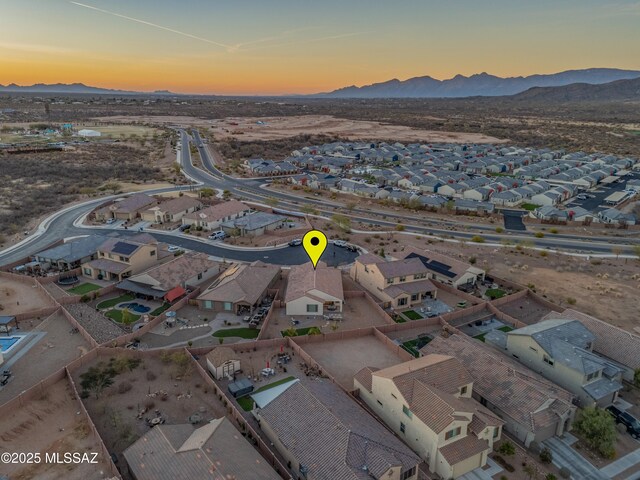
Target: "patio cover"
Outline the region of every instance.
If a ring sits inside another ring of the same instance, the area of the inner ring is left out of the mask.
[[[164,298],[167,302],[171,302],[185,294],[186,294],[186,290],[180,286],[176,286],[178,287],[175,287],[165,294]]]
[[[116,285],[118,289],[125,290],[134,293],[152,297],[157,298],[162,298],[167,292],[163,290],[156,290],[144,285],[139,284],[135,282],[126,279]]]

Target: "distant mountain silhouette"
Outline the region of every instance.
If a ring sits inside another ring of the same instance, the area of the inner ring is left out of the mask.
[[[535,75],[524,77],[513,77],[503,78],[485,73],[476,74],[469,77],[459,75],[447,80],[438,80],[429,76],[417,77],[402,81],[395,79],[385,82],[360,87],[352,86],[339,89],[331,92],[314,95],[315,97],[334,98],[443,98],[481,96],[495,96],[514,95],[534,87],[555,87],[578,83],[593,84],[602,84],[619,80],[631,79],[640,77],[640,71],[614,69],[608,68],[594,68],[581,70],[571,70],[553,74]]]
[[[618,101],[633,100],[640,101],[640,78],[626,80],[620,80],[598,85],[582,83],[576,83],[559,87],[535,87],[510,97],[512,100],[529,100],[545,102],[601,101]]]
[[[63,83],[51,84],[44,84],[40,83],[28,86],[21,86],[13,83],[6,86],[0,85],[0,93],[14,92],[23,93],[49,93],[72,94],[106,94],[137,95],[145,94],[154,95],[179,95],[165,90],[151,92],[141,92],[112,89],[88,86],[82,83],[62,84]]]

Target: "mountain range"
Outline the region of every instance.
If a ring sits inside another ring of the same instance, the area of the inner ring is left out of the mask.
[[[603,101],[622,101],[633,100],[640,101],[640,77],[635,79],[614,81],[604,84],[598,84],[576,83],[564,86],[554,87],[534,87],[518,94],[507,98],[514,100],[529,100],[539,102],[556,102]]]
[[[0,84],[0,93],[18,92],[19,93],[49,93],[72,94],[96,94],[100,95],[105,94],[128,95],[178,95],[166,90],[160,90],[152,92],[139,92],[88,86],[82,83],[62,84],[64,83],[50,84],[46,84],[40,83],[28,86],[21,86],[13,83],[5,86]]]
[[[327,98],[448,98],[482,96],[499,96],[514,95],[535,87],[559,87],[577,83],[588,84],[602,84],[620,80],[626,80],[640,77],[640,71],[605,68],[594,68],[579,70],[570,70],[552,74],[539,74],[523,77],[511,77],[503,78],[485,73],[475,74],[468,77],[461,75],[445,80],[438,80],[428,76],[416,77],[402,81],[396,79],[360,87],[354,86],[347,87],[313,96]]]

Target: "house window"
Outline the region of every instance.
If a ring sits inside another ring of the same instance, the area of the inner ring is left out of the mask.
[[[151,250],[150,252],[150,256],[155,256],[156,254],[156,250]]]
[[[398,306],[403,306],[407,304],[407,297],[403,297],[397,300],[399,301],[397,302]]]
[[[586,381],[590,381],[591,380],[599,377],[599,371],[598,371],[591,373],[586,376]]]
[[[204,302],[204,308],[207,309],[212,309],[212,301],[206,300]]]
[[[232,302],[223,302],[223,310],[227,311],[231,311],[232,309]]]
[[[414,476],[416,472],[416,468],[415,466],[410,469],[402,473],[400,480],[406,480]]]
[[[201,274],[200,272],[197,277],[198,280],[201,280],[203,276],[202,272]]]
[[[306,309],[307,313],[317,313],[318,311],[318,305],[316,304],[307,304]]]
[[[537,349],[532,346],[529,346],[529,349],[537,353]]]
[[[377,400],[377,403],[381,406],[383,406],[383,403],[379,400]]]
[[[398,399],[397,398],[392,392],[391,395],[394,399]]]
[[[413,294],[411,297],[411,301],[417,301],[419,298],[419,294]]]
[[[386,284],[393,284],[394,280],[394,278],[388,278],[386,282],[388,283]]]
[[[126,258],[127,257],[119,256],[119,260],[122,262],[126,262],[127,261]]]
[[[400,431],[403,433],[405,433],[406,427],[406,425],[402,422],[400,422]]]
[[[462,387],[461,386],[460,393],[461,395],[465,395],[467,391],[467,387],[466,385]]]
[[[544,355],[543,357],[543,361],[548,364],[552,366],[554,365],[554,360],[549,357],[550,356]]]
[[[400,282],[404,282],[406,281],[406,277],[405,276],[401,276],[400,278],[399,276],[399,280]]]
[[[369,273],[369,270],[367,266],[365,264],[364,269],[364,271],[367,273]]]
[[[421,279],[426,278],[426,274],[422,273],[420,274],[416,274],[414,275],[414,279],[417,280]]]
[[[493,438],[496,439],[498,438],[500,433],[500,429],[499,427],[495,427],[494,429]]]
[[[403,412],[407,417],[412,418],[412,413],[410,409],[405,405],[403,405]]]
[[[89,276],[93,275],[92,274],[92,269],[88,268],[85,268],[83,269],[84,275]]]
[[[461,431],[461,427],[457,427],[445,433],[445,440],[448,440],[457,436],[460,435]]]

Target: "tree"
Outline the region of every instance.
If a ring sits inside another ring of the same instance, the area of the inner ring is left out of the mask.
[[[618,246],[615,246],[611,248],[612,253],[615,255],[616,255],[616,260],[619,259],[620,254],[623,252],[622,248]]]
[[[547,447],[546,447],[540,452],[539,457],[542,463],[548,464],[552,463],[553,456],[551,450]]]
[[[231,196],[231,192],[229,190],[225,189],[226,190],[223,190],[222,198],[225,200],[228,200]]]
[[[515,454],[515,448],[514,444],[507,440],[502,443],[498,449],[499,453],[506,456],[510,456]]]
[[[290,327],[284,331],[285,335],[286,336],[293,337],[298,335],[298,333],[296,329],[292,326]]]
[[[604,458],[611,458],[615,453],[615,443],[617,438],[617,434],[615,421],[609,413],[602,409],[594,407],[586,407],[580,414],[574,425],[577,431],[583,435],[587,444],[599,452]]]
[[[321,333],[320,329],[317,327],[312,327],[308,330],[307,334],[310,335],[320,335]]]
[[[176,175],[181,173],[181,167],[179,163],[175,162],[172,166],[173,171]]]
[[[535,476],[537,479],[537,470],[534,465],[530,464],[526,464],[523,468],[524,472],[530,480],[534,478]]]
[[[88,371],[80,375],[81,382],[81,386],[84,392],[94,392],[94,393],[97,400],[104,389],[112,385],[116,372],[110,367],[101,363],[96,366],[88,368]]]
[[[115,182],[109,182],[104,185],[104,189],[106,190],[110,190],[113,194],[115,194],[121,189],[121,185],[119,183]]]
[[[351,222],[350,218],[344,215],[337,214],[333,214],[331,218],[332,222],[338,226],[339,228],[345,232],[349,232],[351,228]]]
[[[356,202],[350,201],[351,202],[347,202],[345,206],[347,210],[351,213],[354,209],[356,206]]]
[[[398,224],[395,226],[395,230],[398,231],[403,231],[405,230],[405,226],[402,224]]]

